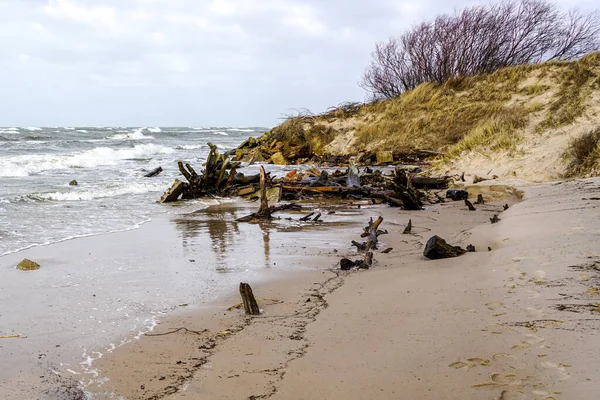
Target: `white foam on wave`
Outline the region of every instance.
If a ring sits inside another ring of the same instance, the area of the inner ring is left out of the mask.
[[[52,154],[21,155],[0,159],[0,177],[21,177],[39,173],[43,171],[50,170],[74,168],[90,168],[102,165],[114,165],[123,160],[146,157],[158,154],[170,154],[176,150],[165,146],[152,144],[140,144],[128,149],[113,149],[105,147],[98,147],[94,149],[83,152],[58,155]]]
[[[147,129],[145,128],[139,128],[134,131],[135,132],[125,133],[121,133],[110,136],[108,139],[119,140],[150,140],[155,138],[152,136],[148,136],[144,135],[143,131]]]
[[[181,145],[176,147],[178,148],[176,149],[185,150],[191,150],[200,149],[206,146],[204,145]]]
[[[228,131],[235,132],[254,132],[254,130],[253,129],[243,128],[230,128],[226,130]]]
[[[42,129],[43,128],[35,127],[26,127],[22,129],[24,129],[30,131],[41,131]]]
[[[88,133],[88,130],[82,129],[78,129],[75,131],[83,133]]]
[[[227,136],[229,135],[225,132],[221,131],[215,131],[210,133],[214,134],[212,135],[218,135]]]
[[[129,183],[123,186],[119,186],[111,188],[107,188],[97,187],[92,189],[80,191],[76,190],[68,192],[63,192],[41,193],[30,195],[29,198],[40,200],[65,201],[87,201],[99,198],[117,197],[119,196],[137,194],[142,194],[152,192],[158,192],[164,189],[164,185],[162,185],[158,182],[153,183]]]
[[[158,133],[162,132],[161,128],[159,127],[155,127],[151,128],[147,128],[148,131],[154,133]]]

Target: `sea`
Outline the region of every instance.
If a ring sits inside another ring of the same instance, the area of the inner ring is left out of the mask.
[[[167,212],[156,202],[179,174],[177,160],[189,162],[199,170],[209,151],[208,142],[215,144],[222,153],[235,148],[250,136],[259,136],[268,129],[259,127],[6,127],[0,129],[0,256],[35,246],[44,245],[79,237],[137,228],[158,214]],[[160,166],[164,171],[156,177],[145,178],[144,174]],[[73,180],[77,181],[76,187],[68,184]]]

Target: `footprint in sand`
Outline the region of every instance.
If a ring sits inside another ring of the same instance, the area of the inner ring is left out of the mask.
[[[540,362],[537,366],[538,369],[548,373],[551,378],[560,381],[568,379],[571,375],[565,370],[570,364],[558,364],[553,362],[547,361],[543,361],[545,362]]]
[[[527,396],[522,392],[518,391],[515,391],[503,390],[498,400],[526,400]]]
[[[546,314],[541,310],[537,309],[533,307],[527,307],[526,310],[528,315],[532,318],[540,319]]]

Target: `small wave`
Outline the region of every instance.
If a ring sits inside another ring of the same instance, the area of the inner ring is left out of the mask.
[[[123,160],[145,158],[158,154],[170,154],[176,150],[165,146],[152,144],[141,144],[128,149],[113,149],[105,147],[98,147],[84,152],[61,155],[47,154],[27,155],[23,155],[0,159],[0,177],[22,177],[48,170],[75,168],[90,168],[102,165],[114,165]]]
[[[181,146],[177,146],[176,149],[181,150],[191,150],[200,149],[206,146],[204,145],[179,145]]]
[[[88,201],[99,198],[117,197],[119,196],[137,194],[141,194],[160,191],[165,188],[157,183],[148,184],[133,183],[126,186],[111,188],[98,188],[85,191],[58,192],[28,195],[28,197],[34,200],[57,201]]]
[[[148,131],[154,133],[158,133],[162,132],[161,128],[159,127],[156,127],[152,128],[147,128]]]
[[[26,127],[22,129],[24,129],[30,131],[41,131],[42,129],[43,128],[35,127]]]
[[[0,204],[9,204],[10,202],[11,201],[5,198],[0,198]]]
[[[88,130],[82,129],[78,129],[75,131],[83,133],[88,133]]]
[[[127,133],[121,133],[110,136],[108,139],[119,140],[150,140],[155,138],[152,136],[147,136],[143,134],[143,131],[147,129],[145,128],[139,128],[134,131],[135,132]]]
[[[254,129],[240,128],[230,128],[226,130],[232,132],[254,132]]]
[[[214,134],[212,135],[218,135],[227,136],[229,135],[225,132],[221,131],[215,131],[210,133]]]

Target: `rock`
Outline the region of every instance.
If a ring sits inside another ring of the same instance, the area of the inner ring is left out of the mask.
[[[453,189],[449,189],[446,193],[446,198],[449,198],[455,201],[460,200],[467,200],[469,195],[468,191],[462,190]]]
[[[469,244],[466,249],[467,249],[467,252],[476,252],[476,247],[471,244]]]
[[[271,157],[272,162],[277,165],[286,165],[288,164],[285,158],[281,152],[275,152]]]
[[[73,180],[69,182],[69,185],[72,186],[77,186],[78,184],[79,183],[75,180]]]
[[[166,192],[163,195],[159,201],[159,203],[164,203],[177,201],[177,200],[183,191],[183,190],[185,183],[177,179],[175,179],[170,189]]]
[[[457,257],[467,252],[459,246],[453,246],[448,244],[445,240],[438,236],[432,236],[426,244],[423,254],[426,257],[433,260],[438,259]]]
[[[376,153],[376,160],[377,164],[391,163],[394,161],[393,154],[391,151],[381,151]]]
[[[30,271],[40,269],[40,265],[37,263],[28,259],[24,259],[17,265],[17,269],[25,271]]]
[[[353,261],[346,258],[342,258],[340,261],[340,269],[343,270],[349,270],[354,267],[356,263]]]

